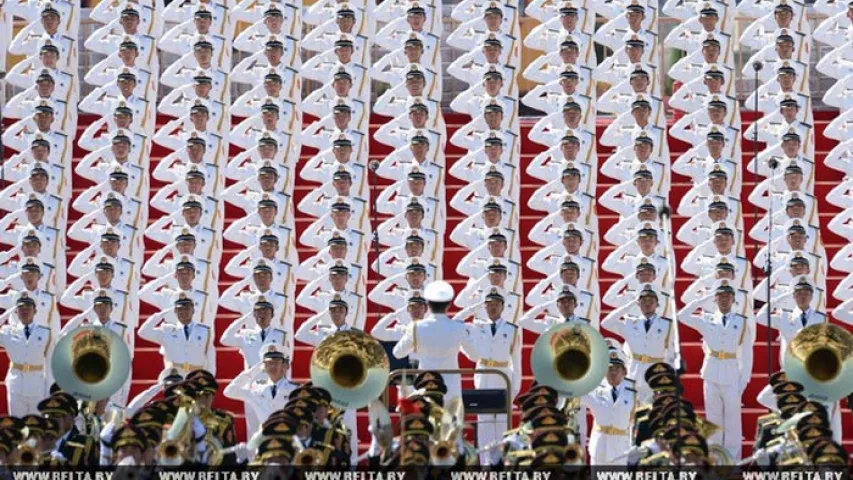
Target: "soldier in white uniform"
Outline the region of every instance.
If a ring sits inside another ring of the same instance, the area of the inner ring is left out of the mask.
[[[47,384],[51,378],[48,360],[54,341],[49,328],[34,324],[36,309],[35,301],[26,294],[22,294],[16,303],[14,317],[16,321],[0,326],[0,343],[11,361],[5,380],[8,404],[7,411],[9,415],[20,417],[38,412],[37,406],[47,393]]]
[[[629,355],[628,374],[633,378],[644,378],[645,372],[651,364],[662,362],[671,362],[675,352],[675,338],[678,333],[674,331],[672,319],[660,316],[661,306],[660,295],[652,285],[646,284],[638,294],[637,299],[611,311],[601,323],[601,327],[622,336],[626,342],[625,351]],[[636,386],[640,401],[646,401],[652,393],[645,381],[639,381]],[[635,311],[639,305],[639,312]]]
[[[425,286],[424,297],[428,303],[430,314],[421,321],[409,324],[403,336],[394,348],[393,353],[396,358],[404,358],[411,353],[418,354],[419,368],[425,370],[458,369],[458,355],[461,347],[468,351],[476,351],[475,346],[464,324],[450,318],[445,312],[453,301],[454,293],[452,286],[442,281],[434,281]],[[459,375],[442,375],[448,388],[444,404],[448,405],[453,398],[461,397],[461,380]]]
[[[515,398],[521,386],[521,365],[522,337],[518,325],[503,319],[504,297],[494,288],[485,298],[486,319],[476,318],[473,323],[466,325],[467,332],[474,349],[463,348],[463,353],[475,362],[478,369],[495,369],[505,373],[512,383],[507,385],[503,378],[489,373],[476,374],[474,377],[475,389],[499,389],[504,390],[509,386],[511,398]],[[506,428],[506,415],[498,414],[477,415],[477,444],[483,446],[501,439]],[[480,454],[480,465],[495,465],[501,463],[501,453],[497,448]]]
[[[283,329],[272,327],[272,320],[275,314],[274,305],[262,297],[258,297],[251,314],[246,314],[239,317],[224,331],[220,339],[220,343],[225,346],[238,348],[244,359],[244,370],[249,369],[266,358],[268,346],[275,345],[279,352],[284,353],[291,351],[287,334]],[[247,432],[256,432],[261,420],[257,416],[257,412],[251,402],[244,402],[246,416]]]
[[[626,377],[627,372],[625,354],[613,344],[609,349],[609,366],[605,379],[598,388],[580,398],[581,406],[590,410],[594,419],[594,423],[589,443],[590,464],[595,466],[624,465],[624,461],[620,458],[631,446],[630,436],[634,418],[634,412],[640,400],[632,379]]]
[[[678,314],[679,321],[685,325],[696,330],[702,335],[705,357],[700,374],[704,381],[704,403],[708,420],[721,428],[708,440],[723,445],[735,460],[739,460],[742,439],[741,402],[742,395],[750,379],[752,370],[752,350],[755,334],[755,327],[753,319],[737,313],[739,309],[735,302],[735,289],[725,280],[721,280],[713,294],[717,307],[715,311],[703,310],[701,314],[693,313],[711,298],[711,294],[690,301]]]
[[[250,409],[259,423],[265,422],[272,413],[283,408],[287,404],[289,394],[299,386],[287,378],[290,365],[290,357],[275,345],[264,346],[263,359],[241,373],[230,382],[223,392],[226,397],[243,401]],[[257,432],[257,424],[254,429],[248,431],[250,436]]]
[[[203,369],[215,374],[216,369],[214,335],[211,327],[194,322],[194,305],[192,299],[182,294],[175,302],[174,308],[152,315],[140,327],[138,333],[140,338],[159,344],[163,349],[163,356],[164,362],[167,366],[177,369],[180,374],[185,375],[191,371]]]
[[[827,323],[828,319],[825,313],[818,311],[812,307],[814,292],[814,287],[805,277],[801,277],[794,286],[793,296],[796,306],[793,310],[777,310],[774,303],[774,312],[771,312],[771,320],[770,325],[771,329],[778,331],[781,337],[780,354],[780,363],[784,357],[787,347],[796,335],[804,328],[809,326]],[[766,319],[768,306],[766,303],[756,314],[756,319]],[[764,321],[760,322],[764,325]]]

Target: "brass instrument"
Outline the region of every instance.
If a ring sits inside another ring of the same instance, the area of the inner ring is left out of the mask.
[[[120,389],[127,379],[130,371],[130,353],[128,347],[120,336],[107,328],[92,325],[79,328],[61,338],[57,343],[51,361],[51,367],[57,383],[61,389],[82,400],[89,401],[98,401],[109,397]]]
[[[595,389],[604,377],[609,366],[608,347],[602,335],[589,325],[564,323],[554,325],[539,337],[531,354],[530,362],[537,382],[553,388],[567,397],[579,397]]]
[[[456,464],[457,456],[457,451],[455,441],[442,440],[435,443],[430,449],[430,464],[436,466],[451,466]]]
[[[720,466],[725,466],[734,465],[735,463],[733,459],[726,448],[720,445],[713,444],[715,445],[709,445],[709,455],[708,455],[711,465]]]
[[[789,380],[801,384],[804,388],[804,392],[813,399],[829,403],[837,401],[853,391],[853,336],[843,328],[827,323],[808,326],[800,331],[788,345],[783,364]]]
[[[35,447],[28,443],[23,443],[18,448],[16,465],[23,466],[39,466],[41,462],[41,452]]]
[[[336,333],[326,338],[314,351],[311,358],[310,374],[313,384],[329,391],[334,406],[343,409],[357,409],[366,406],[373,400],[379,397],[385,389],[390,368],[390,364],[387,354],[380,343],[370,335],[358,330],[350,330]]]
[[[585,465],[585,458],[586,453],[583,447],[578,443],[572,443],[567,446],[564,451],[565,461],[564,465],[580,466]]]
[[[293,461],[293,466],[304,467],[314,467],[321,466],[325,464],[324,454],[319,450],[312,448],[306,448],[296,454]]]
[[[186,437],[191,436],[192,425],[191,422],[192,418],[189,407],[181,406],[172,424],[165,434],[164,439],[158,447],[157,452],[157,460],[158,464],[168,466],[179,466],[184,462],[185,456],[193,452],[188,452],[186,448],[189,444]]]
[[[464,406],[460,397],[455,397],[447,406],[447,408],[440,410],[441,414],[438,432],[438,438],[430,450],[430,464],[437,466],[450,466],[455,465],[459,454],[457,447],[457,442],[459,435],[464,431]]]

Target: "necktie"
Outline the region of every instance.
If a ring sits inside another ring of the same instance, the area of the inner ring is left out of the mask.
[[[260,335],[263,343],[265,341],[266,335],[266,330],[264,329],[262,329],[260,333]]]
[[[566,316],[564,321],[567,323],[572,321],[574,317],[572,316],[568,316],[567,318]]]
[[[28,340],[30,336],[30,325],[26,325],[24,330],[25,336]]]
[[[497,328],[497,327],[496,323],[492,322],[490,326],[491,328],[491,334],[494,336],[496,332]]]
[[[189,324],[185,325],[184,326],[185,339],[187,339],[188,341],[190,334],[190,328]]]
[[[727,316],[725,313],[722,317],[722,323],[724,327],[727,325]]]
[[[272,397],[273,399],[276,397],[277,393],[277,386],[274,384],[273,383],[271,390]]]
[[[614,402],[617,400],[618,396],[618,392],[616,388],[617,387],[611,387],[611,394],[613,402]]]
[[[647,332],[649,331],[651,326],[652,320],[651,318],[646,318],[644,324],[646,333]]]
[[[806,326],[807,322],[807,315],[805,311],[801,314],[800,320],[804,328]]]

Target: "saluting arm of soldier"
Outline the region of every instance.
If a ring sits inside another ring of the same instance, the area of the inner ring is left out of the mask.
[[[83,323],[93,311],[91,308],[75,316],[67,322],[65,326],[61,329],[58,336],[57,341],[72,332],[83,324]]]
[[[611,311],[602,321],[600,327],[622,336],[623,336],[624,326],[623,316],[636,304],[636,300],[633,300]]]
[[[519,326],[534,333],[541,334],[547,330],[549,326],[548,322],[537,320],[538,315],[548,308],[548,304],[544,303],[537,303],[534,307],[526,312],[519,321]]]
[[[314,330],[324,316],[326,314],[321,312],[312,316],[301,325],[293,337],[299,341],[315,347],[320,344],[324,338],[324,335]]]
[[[683,324],[695,330],[702,332],[704,320],[703,316],[695,313],[696,309],[702,306],[711,296],[705,295],[688,302],[677,314],[678,321]]]
[[[249,368],[244,370],[239,374],[227,385],[223,391],[224,395],[229,398],[238,400],[251,401],[252,397],[250,387],[254,382],[263,370],[263,362],[262,360]]]
[[[169,310],[151,315],[139,328],[137,333],[140,338],[156,343],[161,344],[163,336],[163,330],[161,324],[165,319],[167,313],[174,309]]]

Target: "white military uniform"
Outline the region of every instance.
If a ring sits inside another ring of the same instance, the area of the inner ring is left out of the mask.
[[[403,336],[394,348],[393,353],[397,358],[403,358],[412,353],[418,354],[419,368],[425,370],[458,369],[458,355],[460,348],[470,351],[476,351],[476,346],[473,341],[463,322],[456,321],[444,314],[429,314],[421,321],[409,324]],[[445,406],[454,398],[461,397],[461,379],[459,375],[450,374],[442,376],[448,390],[445,396]]]
[[[7,392],[8,404],[7,411],[9,415],[20,417],[30,414],[38,414],[37,404],[46,396],[48,383],[51,377],[47,360],[53,345],[53,338],[49,328],[31,323],[28,329],[16,319],[14,324],[0,326],[0,344],[6,352],[10,360],[10,365],[5,381]],[[29,337],[25,334],[29,330]]]
[[[654,363],[670,361],[674,353],[675,334],[672,320],[655,314],[650,319],[649,329],[645,328],[646,319],[641,315],[627,313],[630,308],[635,307],[634,303],[629,303],[613,311],[602,322],[601,327],[622,336],[625,340],[625,349],[630,358],[628,364],[628,377],[642,379],[648,367]],[[644,401],[650,396],[651,392],[646,382],[637,382],[636,387],[640,401]],[[624,317],[625,321],[620,320]]]
[[[755,332],[753,320],[734,311],[724,314],[717,310],[712,313],[706,312],[700,315],[693,314],[697,304],[707,299],[701,298],[688,304],[679,314],[679,319],[683,324],[696,330],[702,334],[705,357],[700,373],[704,383],[704,391],[706,414],[709,421],[722,427],[719,431],[710,437],[709,441],[723,445],[732,457],[739,460],[742,440],[741,407],[741,396],[749,381],[752,369],[752,348]]]
[[[253,426],[247,424],[249,436],[256,432],[259,424],[265,421],[274,412],[284,408],[289,398],[289,394],[299,386],[291,381],[284,376],[275,383],[268,378],[260,378],[265,376],[262,362],[258,362],[252,367],[243,371],[228,384],[223,393],[226,397],[243,401],[250,409],[258,423]],[[249,418],[247,414],[247,423]]]
[[[518,325],[506,321],[502,318],[492,323],[489,319],[483,320],[477,319],[472,325],[466,326],[474,347],[473,351],[465,349],[464,353],[475,362],[478,369],[496,369],[507,375],[512,383],[508,386],[502,377],[494,374],[484,373],[474,375],[475,389],[505,389],[509,387],[510,398],[515,398],[521,386],[521,366],[522,336]],[[506,414],[484,414],[477,416],[477,440],[480,447],[501,439],[506,428]],[[482,465],[493,465],[501,461],[500,452],[494,449],[480,454],[480,460]]]
[[[591,411],[594,418],[594,424],[589,441],[590,464],[595,466],[608,465],[624,465],[624,460],[618,460],[631,446],[630,436],[634,414],[638,400],[638,393],[633,387],[633,383],[630,379],[626,378],[614,388],[605,381],[596,389],[581,397],[581,405]]]
[[[182,326],[174,317],[174,311],[171,309],[151,316],[140,327],[138,333],[140,338],[162,345],[164,362],[168,367],[176,368],[183,377],[192,370],[206,369],[215,375],[216,371],[214,337],[212,327],[193,322]]]

